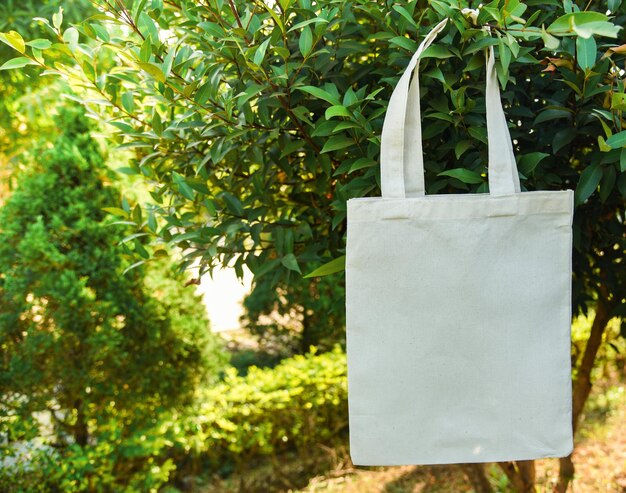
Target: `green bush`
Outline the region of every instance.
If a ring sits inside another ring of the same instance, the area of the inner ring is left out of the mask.
[[[162,434],[173,445],[170,453],[179,467],[178,475],[200,473],[199,463],[204,471],[223,472],[241,467],[260,456],[272,456],[286,450],[307,451],[317,443],[328,441],[347,428],[347,380],[345,354],[339,347],[330,352],[317,355],[314,349],[308,355],[300,355],[284,360],[273,369],[250,368],[246,376],[238,376],[235,368],[228,370],[224,382],[200,392],[197,408],[185,417],[171,415],[170,426]]]
[[[225,361],[217,335],[211,333],[202,300],[184,285],[188,279],[164,260],[131,271],[117,244],[125,236],[124,225],[115,224],[103,209],[115,202],[118,193],[111,185],[104,159],[82,112],[70,108],[61,112],[57,125],[64,130],[54,144],[36,155],[36,161],[18,178],[17,187],[0,210],[0,435],[7,438],[0,446],[6,462],[0,462],[0,492],[34,491],[35,486],[46,491],[149,491],[168,478],[168,471],[173,467],[159,451],[168,445],[161,441],[161,424],[171,411],[192,404],[196,385],[214,382]],[[28,454],[21,467],[5,467],[22,448]]]
[[[172,471],[176,470],[176,465],[168,455],[167,450],[173,443],[161,433],[172,424],[159,414],[157,423],[142,429],[134,429],[130,434],[121,420],[113,418],[107,423],[100,423],[98,427],[98,435],[91,444],[84,446],[73,444],[62,449],[57,449],[47,446],[37,446],[32,442],[25,445],[21,453],[15,456],[16,462],[6,462],[12,466],[0,465],[0,489],[3,493],[94,492],[113,492],[138,493],[155,492],[170,479]]]

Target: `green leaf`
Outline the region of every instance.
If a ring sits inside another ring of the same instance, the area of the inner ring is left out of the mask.
[[[598,144],[598,146],[601,152],[609,152],[613,149],[608,145],[607,145],[605,140],[603,136],[598,136],[597,138]]]
[[[28,58],[24,57],[18,57],[5,62],[1,67],[0,65],[0,70],[8,70],[12,69],[21,68],[28,65],[36,65],[36,62]]]
[[[122,101],[122,105],[124,108],[128,113],[132,113],[135,108],[133,95],[132,92],[128,91],[122,95],[121,99]]]
[[[349,174],[361,169],[368,168],[375,166],[378,163],[372,159],[368,158],[358,158],[350,167],[350,168],[348,172]]]
[[[187,184],[184,178],[179,173],[174,172],[172,176],[177,186],[179,191],[183,196],[189,200],[194,200],[195,196],[193,189]]]
[[[242,205],[239,199],[227,192],[222,192],[222,196],[229,210],[238,216],[243,216],[244,213]]]
[[[459,159],[468,149],[472,147],[473,143],[473,141],[469,140],[462,140],[457,143],[454,150],[456,159]]]
[[[464,168],[454,168],[456,169],[447,170],[437,174],[440,176],[446,176],[450,177],[455,178],[465,183],[474,184],[483,183],[484,179],[480,175],[474,171]]]
[[[626,130],[625,130],[611,136],[606,140],[606,144],[613,149],[618,149],[626,147]]]
[[[25,44],[34,48],[42,50],[48,49],[52,45],[51,41],[50,41],[46,39],[36,39],[26,42]]]
[[[549,50],[557,50],[560,45],[560,40],[553,36],[548,33],[542,25],[542,31],[541,36],[545,46]]]
[[[565,109],[546,109],[548,110],[541,111],[534,121],[534,125],[548,121],[557,119],[566,118],[570,119],[572,116],[572,112]]]
[[[283,257],[282,257],[281,261],[282,265],[283,265],[290,270],[295,271],[299,273],[301,273],[300,267],[299,267],[297,259],[293,253],[288,253],[288,254]]]
[[[101,209],[115,216],[128,217],[128,216],[127,212],[120,208],[114,207],[105,207]]]
[[[320,277],[329,275],[344,271],[346,262],[346,256],[344,255],[328,262],[319,267],[303,277],[305,278]]]
[[[577,62],[581,69],[586,72],[592,68],[595,64],[597,49],[596,40],[592,37],[587,38],[579,37],[576,40]]]
[[[606,15],[596,12],[574,12],[563,15],[557,19],[546,29],[551,32],[562,33],[569,33],[573,32],[573,27],[574,23],[580,27],[593,22],[604,22],[608,21],[608,17]]]
[[[153,45],[159,45],[159,40],[158,31],[154,21],[147,13],[142,11],[139,15],[138,19],[136,23],[138,29],[142,35],[143,38],[150,38]]]
[[[342,105],[335,105],[328,108],[325,113],[325,118],[328,120],[336,116],[340,116],[351,117],[352,115],[346,107]]]
[[[134,133],[134,130],[132,126],[127,123],[120,121],[109,121],[108,123],[113,126],[117,128],[123,132],[128,134],[133,133]]]
[[[622,27],[614,25],[610,22],[595,22],[586,24],[583,26],[579,26],[574,23],[573,27],[573,31],[578,35],[585,38],[588,38],[594,35],[616,38],[621,28]]]
[[[60,7],[57,13],[53,14],[52,19],[53,25],[57,30],[61,27],[63,19],[63,9],[64,8]]]
[[[586,200],[594,193],[598,186],[602,177],[602,169],[598,163],[594,163],[586,168],[582,173],[575,191],[575,201],[577,205],[581,204]]]
[[[504,38],[499,38],[498,47],[498,51],[503,74],[507,74],[511,59],[511,52],[509,48],[506,43]]]
[[[615,110],[624,111],[626,110],[626,94],[624,93],[618,92],[620,93],[613,93],[611,100],[611,109]]]
[[[18,52],[23,53],[25,52],[25,44],[23,39],[21,35],[15,31],[10,31],[7,33],[0,33],[0,41],[1,41],[18,51]]]
[[[79,37],[79,32],[73,27],[69,27],[63,34],[63,39],[68,45],[71,50],[75,50],[77,48]]]
[[[320,153],[324,153],[346,148],[352,145],[355,143],[354,139],[346,137],[342,135],[339,135],[330,137],[326,143]]]
[[[576,34],[584,38],[588,38],[594,35],[612,37],[616,37],[621,27],[615,25],[608,21],[608,17],[601,13],[589,11],[577,12],[568,13],[560,17],[551,24],[547,30],[554,34],[561,35]]]
[[[569,144],[575,139],[576,135],[576,130],[570,127],[566,127],[556,133],[553,139],[552,144],[553,154],[555,154],[564,147]]]
[[[166,78],[163,72],[160,67],[153,63],[145,62],[138,62],[139,67],[144,71],[150,75],[155,79],[160,82],[165,82]]]
[[[390,39],[389,42],[407,50],[411,52],[415,52],[418,46],[417,42],[408,38],[404,36],[397,36]]]
[[[294,31],[314,23],[326,23],[330,22],[328,20],[321,17],[313,17],[313,18],[306,20],[296,24],[289,29],[288,32]]]
[[[313,41],[313,37],[311,29],[307,26],[303,28],[300,34],[299,41],[299,49],[302,56],[306,58],[310,52],[312,48]]]
[[[132,270],[146,263],[146,260],[142,260],[137,262],[136,262],[131,265],[125,269],[122,273],[123,276]]]
[[[194,97],[194,101],[198,104],[202,106],[207,102],[210,96],[213,89],[213,84],[210,80],[198,88],[196,92]]]
[[[626,171],[626,148],[623,148],[620,154],[620,172],[622,172],[622,173]]]
[[[152,119],[152,128],[157,135],[161,135],[163,131],[163,127],[161,118],[159,113],[155,109]]]
[[[422,53],[421,58],[423,59],[428,58],[443,59],[450,58],[455,56],[447,47],[439,45],[431,45]]]
[[[544,159],[550,155],[542,152],[531,152],[533,153],[526,154],[522,156],[519,161],[518,166],[520,172],[527,176],[532,173],[540,162]]]
[[[339,99],[334,96],[325,90],[317,87],[311,86],[302,86],[296,88],[296,89],[306,93],[310,94],[319,99],[324,100],[328,102],[332,105],[339,105],[340,103]]]
[[[269,36],[257,49],[255,53],[253,58],[253,62],[257,65],[261,65],[265,56],[267,48],[271,39]]]
[[[400,14],[408,21],[410,25],[416,28],[417,26],[416,22],[415,21],[409,12],[403,7],[399,5],[394,5],[393,8],[395,10]]]
[[[146,37],[141,46],[139,56],[140,61],[145,62],[149,62],[152,55],[152,46],[151,39],[150,37]]]
[[[94,24],[90,24],[97,36],[99,38],[107,44],[110,40],[110,36],[105,26],[99,24],[93,23]]]

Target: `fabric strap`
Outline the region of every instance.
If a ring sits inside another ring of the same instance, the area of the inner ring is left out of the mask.
[[[391,97],[385,118],[381,140],[381,180],[382,196],[388,198],[400,198],[421,196],[425,195],[418,64],[420,57],[448,22],[446,18],[434,27],[418,47],[396,87]],[[489,165],[488,174],[490,194],[496,196],[520,192],[520,184],[510,136],[505,115],[502,107],[495,65],[493,47],[489,48],[487,59],[486,101],[486,110],[489,156]]]

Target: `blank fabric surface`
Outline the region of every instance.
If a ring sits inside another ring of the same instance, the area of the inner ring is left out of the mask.
[[[389,465],[503,461],[566,456],[572,449],[570,347],[571,297],[571,255],[573,191],[521,192],[508,130],[500,102],[492,51],[487,64],[487,123],[489,139],[489,172],[490,194],[424,196],[423,172],[417,75],[409,86],[411,75],[421,53],[445,25],[445,21],[434,28],[421,45],[394,92],[386,116],[381,149],[382,196],[348,201],[347,288],[347,337],[351,457],[356,465]]]

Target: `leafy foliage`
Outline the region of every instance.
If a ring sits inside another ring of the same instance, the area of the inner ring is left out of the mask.
[[[473,10],[470,4],[432,0],[427,7],[411,2],[395,2],[286,0],[275,3],[210,1],[200,4],[177,0],[170,2],[102,2],[97,5],[110,14],[66,28],[58,15],[49,26],[59,43],[40,52],[16,41],[12,44],[22,56],[56,74],[69,77],[77,89],[84,89],[83,103],[96,113],[107,117],[126,147],[135,149],[137,158],[131,169],[155,184],[147,214],[136,223],[137,231],[185,250],[186,266],[197,260],[207,269],[219,262],[232,265],[240,272],[246,264],[258,279],[268,275],[274,285],[328,258],[338,257],[344,249],[345,200],[378,192],[379,133],[390,90],[415,47],[417,38],[444,16],[452,19],[446,35],[425,53],[422,65],[427,192],[486,191],[485,171],[486,159],[483,96],[483,49],[494,44],[499,55],[497,68],[525,187],[531,189],[577,188],[575,305],[583,310],[600,283],[610,285],[617,304],[623,297],[623,269],[615,268],[624,252],[621,230],[626,183],[622,120],[624,85],[618,70],[626,50],[612,39],[619,35],[626,7],[620,1],[586,3],[584,12],[574,2],[493,2]],[[59,52],[74,59],[74,66],[49,63]],[[116,67],[102,66],[98,60],[112,52],[117,59]]]
[[[575,188],[574,253],[574,307],[584,314],[592,304],[598,317],[578,368],[577,401],[584,402],[591,383],[586,380],[608,319],[626,314],[625,234],[626,152],[624,63],[626,6],[621,0],[562,1],[514,0],[485,3],[462,1],[281,0],[274,2],[159,0],[98,0],[98,7],[107,14],[70,26],[57,14],[47,26],[57,42],[47,49],[28,46],[21,36],[8,32],[0,39],[20,53],[10,65],[37,64],[48,73],[67,78],[93,116],[106,119],[116,131],[118,143],[135,152],[135,160],[126,172],[140,175],[153,185],[151,202],[142,210],[123,206],[117,214],[136,228],[126,242],[148,261],[136,234],[159,245],[181,247],[186,267],[198,261],[205,271],[218,264],[233,266],[240,274],[247,265],[267,298],[256,306],[271,306],[286,293],[294,294],[285,311],[304,306],[307,290],[293,279],[335,258],[337,265],[345,249],[345,215],[347,199],[378,194],[380,132],[390,92],[421,38],[440,19],[450,18],[445,33],[421,60],[426,182],[428,193],[487,192],[484,108],[484,49],[493,45],[498,56],[497,69],[524,189],[531,190]],[[267,296],[269,286],[278,286],[278,294]],[[338,309],[341,297],[330,299]]]
[[[323,277],[309,279],[293,276],[286,282],[281,282],[276,286],[272,286],[270,278],[266,277],[257,280],[251,292],[245,299],[243,304],[245,311],[242,317],[243,327],[256,336],[261,344],[280,353],[306,353],[313,344],[323,350],[331,349],[335,344],[344,343],[345,311],[344,285],[331,277]]]
[[[54,487],[66,492],[89,491],[119,491],[136,492],[155,491],[165,484],[170,484],[190,474],[213,472],[226,473],[249,466],[251,461],[262,456],[274,456],[286,450],[296,450],[305,455],[314,445],[332,442],[347,426],[347,383],[345,354],[338,348],[322,354],[310,353],[284,360],[273,369],[250,368],[247,377],[237,376],[235,369],[230,369],[223,381],[213,387],[199,389],[193,406],[161,413],[151,427],[136,430],[131,436],[126,436],[119,424],[113,421],[103,428],[102,440],[91,447],[71,446],[62,459],[57,452],[47,449],[33,453],[30,461],[19,469],[20,483],[28,492],[47,491]],[[12,493],[20,490],[15,488],[15,472],[0,472],[0,485]],[[120,475],[120,469],[126,470],[127,477]]]
[[[22,147],[28,144],[34,133],[41,137],[55,134],[54,123],[49,114],[50,107],[55,105],[58,100],[59,89],[66,86],[61,80],[54,81],[40,77],[36,67],[24,65],[30,60],[9,61],[20,70],[7,70],[10,65],[0,72],[0,155],[0,159],[18,157]],[[0,31],[14,31],[31,40],[28,47],[36,50],[51,46],[54,38],[50,39],[50,34],[42,24],[32,19],[37,16],[48,18],[59,10],[59,5],[63,4],[65,18],[70,22],[76,22],[93,12],[91,3],[87,0],[10,0],[4,0],[0,5]],[[0,65],[12,57],[14,48],[8,43],[0,43]]]
[[[209,327],[201,300],[184,288],[184,276],[166,278],[169,266],[161,262],[147,277],[141,269],[122,275],[126,267],[115,244],[123,238],[125,226],[113,223],[102,209],[117,200],[114,188],[105,184],[107,168],[82,116],[74,110],[65,110],[58,125],[66,130],[53,147],[43,151],[34,169],[20,178],[18,187],[0,211],[0,396],[0,425],[10,439],[3,451],[9,454],[37,438],[59,450],[50,458],[63,457],[63,467],[47,478],[64,491],[84,491],[102,475],[100,490],[119,480],[131,485],[150,466],[152,450],[142,453],[142,430],[150,429],[157,413],[190,402],[196,385],[216,375],[224,360]]]
[[[273,369],[250,368],[248,374],[243,377],[237,375],[234,369],[228,371],[223,382],[201,393],[199,407],[190,418],[181,420],[180,425],[190,430],[195,444],[186,443],[215,469],[224,468],[228,463],[241,467],[258,455],[274,455],[282,451],[295,448],[303,453],[316,444],[332,438],[347,427],[347,384],[345,354],[338,347],[331,351],[319,355],[313,352],[284,360]]]

